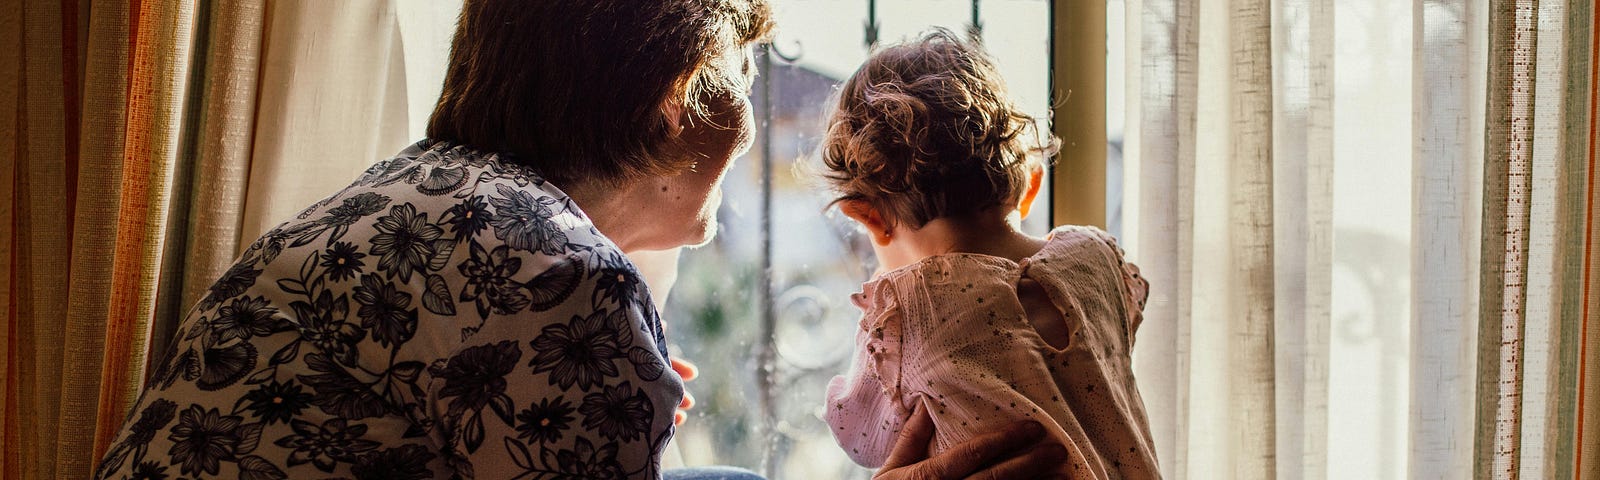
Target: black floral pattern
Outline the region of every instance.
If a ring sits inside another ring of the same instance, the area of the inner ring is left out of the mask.
[[[398,277],[403,282],[410,282],[411,274],[425,269],[436,252],[434,242],[442,236],[443,232],[438,226],[428,223],[428,213],[419,213],[412,204],[403,204],[392,207],[389,214],[378,219],[374,227],[379,233],[372,237],[370,253],[379,257],[378,266],[390,278]]]
[[[497,212],[491,223],[494,227],[495,237],[504,240],[505,244],[515,249],[540,252],[546,255],[558,255],[565,252],[568,237],[552,220],[554,213],[550,206],[559,202],[554,197],[537,197],[526,191],[514,189],[506,185],[497,185],[498,196],[489,197]]]
[[[353,278],[362,271],[366,264],[361,260],[367,256],[359,252],[355,245],[345,242],[337,242],[323,253],[320,266],[324,268],[329,279],[333,281],[344,281]]]
[[[528,296],[522,293],[523,286],[511,278],[520,270],[521,262],[520,258],[510,256],[510,249],[503,245],[486,254],[478,244],[471,244],[471,255],[469,259],[458,265],[459,272],[467,279],[460,295],[460,301],[473,301],[481,318],[486,318],[491,313],[499,315],[510,315],[527,308],[530,302]]]
[[[361,219],[380,211],[392,201],[389,197],[373,192],[363,192],[344,199],[341,205],[328,210],[328,215],[323,223],[331,225],[342,226],[353,225]],[[337,240],[336,238],[329,242]]]
[[[299,375],[299,380],[314,390],[313,403],[327,413],[339,417],[353,420],[381,416],[388,411],[389,407],[377,393],[373,391],[370,385],[357,379],[349,372],[320,354],[311,354],[306,356],[306,368],[316,375]]]
[[[289,305],[301,322],[304,339],[310,342],[345,365],[355,365],[358,351],[354,346],[366,335],[365,331],[346,321],[349,309],[348,297],[344,294],[334,297],[331,291],[322,291],[313,302],[295,301]]]
[[[169,452],[174,462],[181,465],[180,473],[188,475],[202,474],[217,475],[220,461],[233,459],[239,440],[235,432],[243,422],[241,417],[221,414],[218,409],[203,409],[198,405],[192,405],[180,414],[178,424],[171,432],[169,439],[174,442]]]
[[[272,381],[263,384],[243,396],[240,401],[246,402],[245,409],[251,412],[252,416],[268,424],[286,423],[310,406],[313,396],[302,391],[302,387],[291,380],[283,383]]]
[[[274,444],[291,450],[287,460],[289,466],[310,463],[323,472],[333,472],[336,463],[353,461],[357,455],[379,448],[380,444],[375,441],[361,438],[367,430],[366,426],[358,424],[349,426],[344,418],[334,418],[319,425],[297,420],[290,423],[294,433],[277,440]]]
[[[387,449],[359,457],[350,470],[357,480],[426,480],[434,477],[427,465],[436,455],[420,445],[405,445],[400,447]]]
[[[237,298],[219,310],[211,325],[217,341],[221,342],[236,339],[247,340],[254,336],[263,336],[292,329],[293,325],[285,319],[277,316],[277,311],[263,296]]]
[[[167,467],[158,463],[153,461],[147,462],[140,462],[134,469],[129,478],[131,480],[164,480],[169,477],[166,472]]]
[[[468,240],[489,226],[495,217],[488,209],[488,205],[482,197],[473,196],[465,199],[460,203],[446,210],[446,223],[450,225],[451,232],[459,239]]]
[[[653,478],[662,446],[672,436],[671,412],[683,393],[667,365],[657,317],[638,271],[569,198],[529,169],[460,146],[425,141],[397,157],[374,164],[358,181],[256,238],[178,327],[178,335],[99,464],[98,479],[238,478],[245,480],[304,478],[463,478],[507,476],[501,467],[521,468],[521,478]]]
[[[630,383],[625,381],[618,385],[602,387],[602,391],[588,394],[579,410],[585,417],[583,425],[598,432],[604,437],[614,440],[632,441],[646,434],[653,414],[653,407],[649,398],[641,392],[635,393]]]
[[[592,302],[597,308],[607,302],[630,302],[643,303],[644,286],[644,281],[619,252],[602,261],[602,267],[596,273],[597,286],[592,296]]]
[[[574,410],[571,405],[561,398],[552,399],[545,398],[518,413],[516,417],[517,422],[516,429],[519,437],[530,442],[554,442],[559,440],[573,419],[572,414]]]
[[[165,428],[173,420],[177,407],[174,402],[164,399],[158,399],[147,406],[141,413],[139,419],[131,426],[131,435],[127,438],[128,443],[138,445],[146,445],[153,439],[158,431]]]
[[[438,394],[441,399],[454,397],[450,407],[452,411],[469,410],[481,410],[493,401],[503,397],[506,387],[505,376],[513,370],[521,356],[521,351],[515,342],[504,341],[491,345],[482,345],[468,348],[449,360],[434,376],[445,379],[445,384]]]
[[[618,340],[619,332],[612,330],[606,321],[606,311],[600,310],[585,317],[574,316],[567,324],[548,325],[532,343],[533,349],[537,352],[530,364],[536,373],[550,372],[550,384],[557,385],[564,391],[575,385],[582,390],[588,390],[603,383],[603,377],[616,377],[619,373],[614,360],[623,356]]]
[[[361,285],[355,287],[354,299],[361,305],[357,315],[362,319],[362,327],[366,328],[382,346],[399,345],[409,340],[415,333],[417,326],[417,310],[411,307],[411,295],[396,288],[395,284],[383,280],[375,273],[362,276]]]
[[[257,360],[257,353],[252,343],[237,342],[227,346],[215,346],[205,349],[200,356],[201,372],[195,383],[202,390],[217,390],[236,383],[255,367]]]
[[[562,450],[554,454],[554,466],[559,474],[555,478],[576,480],[583,479],[591,479],[606,480],[627,478],[617,458],[618,444],[608,443],[597,448],[587,439],[580,437],[576,441],[575,448],[568,450]]]
[[[209,288],[208,293],[200,302],[199,309],[203,311],[208,311],[214,308],[221,302],[241,294],[255,283],[256,278],[263,272],[252,264],[242,262],[231,267],[224,273],[222,277]]]

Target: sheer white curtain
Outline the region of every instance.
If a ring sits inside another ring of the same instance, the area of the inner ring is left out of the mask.
[[[248,242],[310,204],[343,187],[374,162],[391,156],[420,138],[438,95],[448,55],[449,43],[461,5],[459,1],[407,0],[388,2],[324,2],[301,0],[270,2],[265,14],[269,27],[264,38],[255,129],[241,239]]]
[[[1556,0],[1126,0],[1127,157],[1125,242],[1154,285],[1134,363],[1164,469],[1170,478],[1365,478],[1570,477],[1576,464],[1579,386],[1583,291],[1579,265],[1591,219],[1583,209],[1592,129],[1591,87],[1593,12],[1589,2]]]

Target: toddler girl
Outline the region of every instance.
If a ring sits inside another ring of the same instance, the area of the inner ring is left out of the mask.
[[[908,417],[920,403],[937,426],[932,453],[1019,420],[1038,419],[1068,450],[1073,478],[1158,478],[1159,474],[1141,398],[1131,371],[1130,354],[1148,287],[1108,233],[1090,227],[1064,226],[1039,239],[1018,230],[1040,188],[1041,158],[1052,154],[1057,139],[1039,142],[1036,124],[1010,102],[993,63],[983,51],[940,29],[908,44],[886,48],[874,54],[843,86],[821,150],[825,177],[840,195],[834,204],[868,231],[881,266],[879,273],[851,298],[864,313],[857,336],[857,353],[850,373],[829,383],[825,419],[839,444],[863,467],[881,466]]]

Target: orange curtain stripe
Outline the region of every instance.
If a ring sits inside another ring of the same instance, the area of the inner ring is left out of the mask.
[[[147,363],[147,349],[154,312],[172,188],[189,60],[182,52],[188,52],[194,12],[194,2],[139,2],[131,61],[126,138],[122,159],[122,181],[109,308],[105,320],[98,397],[92,458],[98,458],[108,449],[138,391]]]
[[[1590,416],[1587,408],[1600,406],[1588,405],[1587,377],[1593,362],[1589,352],[1591,328],[1596,319],[1591,309],[1593,294],[1595,239],[1596,162],[1597,154],[1596,148],[1597,126],[1600,122],[1600,33],[1591,28],[1599,18],[1591,9],[1591,26],[1589,44],[1589,60],[1588,141],[1586,154],[1588,162],[1585,219],[1589,224],[1585,229],[1583,264],[1583,285],[1582,290],[1583,306],[1579,361],[1577,414],[1575,442],[1577,453],[1574,457],[1574,474],[1582,477],[1586,448],[1585,430],[1586,418]]]

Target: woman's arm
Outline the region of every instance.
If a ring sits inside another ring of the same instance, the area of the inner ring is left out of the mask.
[[[957,480],[961,479],[992,480],[1027,478],[1052,479],[1070,477],[1064,469],[1068,459],[1066,447],[1054,442],[1048,442],[1043,426],[1033,421],[1015,423],[1001,430],[982,434],[955,446],[935,457],[928,457],[929,446],[935,432],[934,424],[925,407],[919,404],[904,425],[892,452],[884,465],[874,476],[874,480]]]

